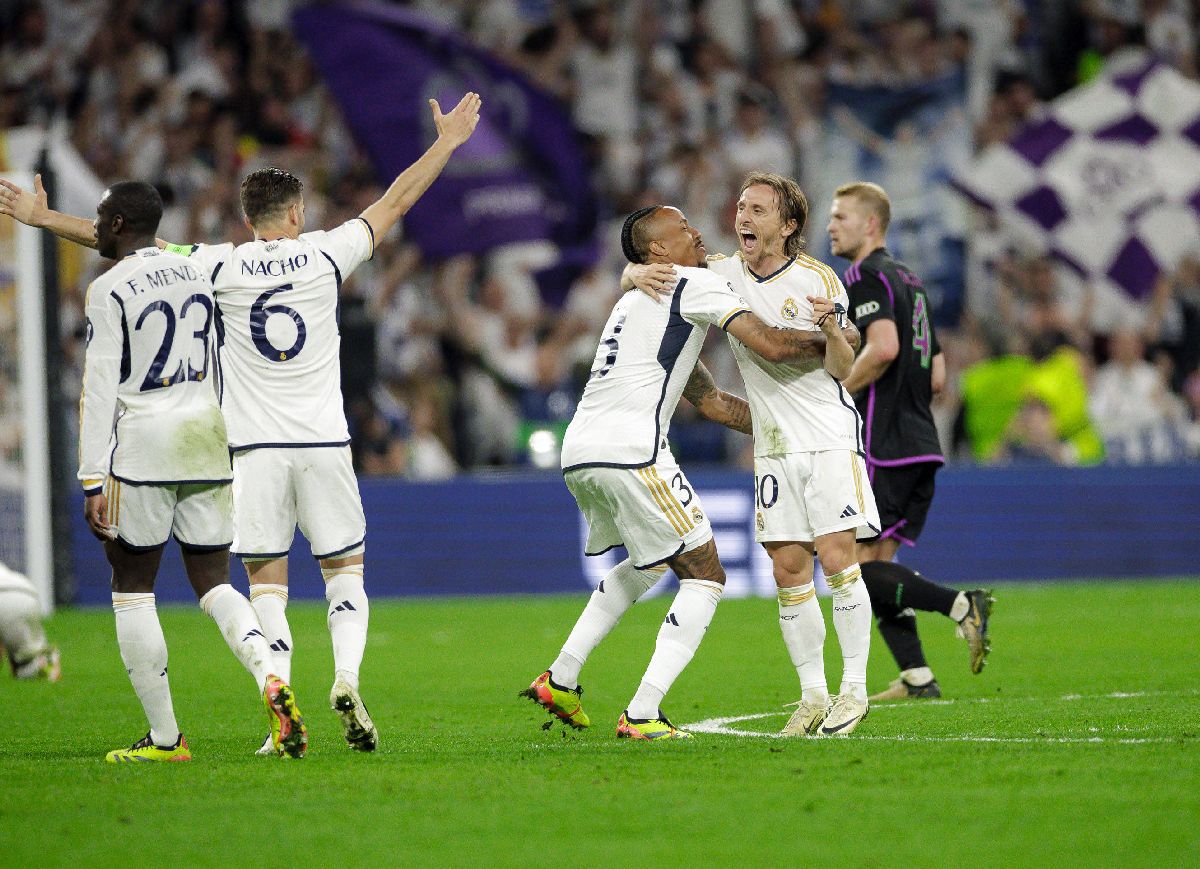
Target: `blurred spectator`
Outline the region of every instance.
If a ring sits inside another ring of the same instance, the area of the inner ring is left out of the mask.
[[[767,171],[789,176],[794,174],[793,147],[781,131],[772,124],[770,115],[771,95],[763,86],[755,85],[746,88],[739,94],[734,128],[723,144],[733,176],[731,183],[737,185],[750,171]]]
[[[1029,397],[1024,400],[1004,434],[997,457],[1000,461],[1023,463],[1047,463],[1061,465],[1073,465],[1078,463],[1078,456],[1069,443],[1059,436],[1052,409],[1043,401],[1035,397]]]
[[[589,0],[582,2],[415,0],[407,5],[461,30],[560,99],[592,146],[596,183],[616,221],[630,208],[659,201],[682,206],[713,252],[733,252],[732,207],[741,178],[752,169],[798,176],[814,209],[805,236],[819,238],[831,185],[859,172],[858,144],[893,199],[894,244],[907,248],[962,244],[962,230],[930,243],[919,223],[930,214],[951,214],[936,166],[952,165],[973,127],[975,148],[1006,140],[1042,115],[1046,101],[1109,65],[1137,61],[1148,50],[1195,79],[1198,10],[1186,0],[1095,0],[1038,4],[1012,0],[804,0]],[[356,215],[379,192],[379,182],[314,68],[287,29],[292,0],[136,4],[130,0],[26,0],[0,6],[0,126],[65,122],[74,146],[105,183],[132,176],[156,183],[167,206],[160,232],[174,242],[244,240],[237,181],[249,169],[276,164],[305,178],[307,225],[322,228]],[[610,232],[602,261],[545,279],[560,254],[550,243],[517,246],[443,263],[424,260],[415,247],[387,245],[343,287],[346,324],[357,346],[343,367],[362,472],[437,478],[461,467],[525,462],[527,433],[566,417],[592,362],[597,337],[619,292],[615,234]],[[1195,419],[1200,402],[1200,262],[1187,260],[1142,304],[1091,289],[1020,240],[1001,236],[982,220],[970,237],[973,258],[964,280],[968,320],[945,324],[950,383],[936,410],[949,439],[954,420],[975,461],[1027,454],[1054,461],[1097,461],[1102,452],[1086,408],[1106,437],[1133,418],[1111,400],[1132,401],[1133,389],[1113,385],[1120,372],[1148,390],[1152,372],[1168,412]],[[745,440],[712,433],[685,413],[678,420],[680,445],[700,456],[729,461]],[[94,269],[90,264],[66,290],[63,357],[74,369],[81,358],[76,303]],[[738,388],[724,342],[712,340],[703,355],[719,382]],[[886,100],[920,98],[942,86],[956,88],[954,113]],[[20,454],[11,411],[0,420],[0,451],[11,461]],[[1092,352],[1112,333],[1112,359],[1086,388]],[[1157,361],[1121,368],[1127,344],[1139,339]],[[0,371],[12,378],[14,341],[0,342]],[[11,409],[15,389],[0,379],[0,403]],[[1197,428],[1180,420],[1174,429],[1185,441]],[[886,107],[869,118],[864,105],[877,99]]]
[[[1167,381],[1170,369],[1162,370],[1144,359],[1145,348],[1140,333],[1131,329],[1123,329],[1109,336],[1109,361],[1096,371],[1089,401],[1089,410],[1096,427],[1104,441],[1110,460],[1137,463],[1182,458],[1183,445],[1178,432],[1186,413],[1182,400],[1169,392]]]

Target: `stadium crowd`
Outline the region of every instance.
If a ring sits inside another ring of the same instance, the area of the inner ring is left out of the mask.
[[[1140,45],[1196,78],[1197,11],[1187,0],[694,0],[612,2],[419,0],[408,5],[459,28],[565,101],[588,147],[607,212],[605,258],[558,292],[543,293],[535,276],[556,258],[549,244],[513,245],[487,254],[430,263],[413,244],[387,245],[342,288],[343,381],[360,472],[440,479],[462,468],[556,462],[551,432],[562,432],[591,364],[597,336],[617,295],[621,263],[615,235],[625,212],[652,202],[677,203],[703,232],[709,251],[733,251],[732,210],[741,177],[754,168],[795,176],[808,191],[825,190],[850,178],[823,179],[819,145],[832,124],[879,153],[898,215],[927,200],[913,184],[926,147],[904,123],[886,140],[826,102],[836,85],[907,87],[963,73],[965,152],[1005,140],[1052,97],[1097,74],[1109,55]],[[278,165],[306,179],[307,224],[333,227],[379,196],[378,180],[342,120],[336,104],[288,30],[292,2],[81,0],[0,2],[0,128],[67,122],[72,143],[104,183],[131,177],[155,182],[168,206],[159,234],[173,241],[247,240],[238,205],[238,178],[263,165]],[[1200,456],[1200,258],[1161,278],[1153,297],[1120,320],[1098,314],[1087,287],[1051,262],[1001,250],[988,269],[967,269],[963,305],[938,321],[950,375],[936,410],[947,456],[968,461],[1142,462]],[[749,462],[749,440],[690,418],[683,409],[673,430],[680,459]],[[82,289],[95,273],[85,269],[63,291],[64,352],[75,375],[65,378],[63,408],[75,406],[82,360]],[[0,448],[11,460],[20,446],[13,354],[5,352],[0,380]],[[714,335],[704,357],[719,383],[740,387],[724,338]],[[823,236],[827,202],[814,198],[806,236]],[[962,234],[987,236],[963,205]]]

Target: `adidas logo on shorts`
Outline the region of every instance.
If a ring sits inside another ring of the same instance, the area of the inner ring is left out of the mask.
[[[844,510],[840,515],[841,518],[846,518],[857,515],[857,513],[853,507],[847,505]]]

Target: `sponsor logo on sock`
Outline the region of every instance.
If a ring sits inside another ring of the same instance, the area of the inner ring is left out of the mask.
[[[667,617],[664,619],[664,623],[668,623],[675,626],[679,626],[679,622],[678,622],[674,613],[669,613]]]
[[[859,603],[852,604],[843,606],[834,606],[835,611],[847,612],[851,611],[859,606]]]
[[[348,600],[344,600],[334,608],[334,612],[356,611],[356,609]]]
[[[604,582],[603,578],[599,584],[598,588],[599,592],[604,593],[605,593]]]
[[[857,515],[856,510],[851,506],[847,505],[844,510],[840,515],[840,518],[846,518]]]
[[[792,615],[781,615],[780,618],[782,620],[792,620],[798,617],[798,614],[794,614]]]
[[[278,652],[283,651],[290,651],[290,647],[281,637],[274,642],[269,647],[274,651]]]
[[[265,639],[265,635],[258,629],[256,628],[250,630],[243,638],[242,642],[248,641],[251,637],[255,636],[259,636]]]

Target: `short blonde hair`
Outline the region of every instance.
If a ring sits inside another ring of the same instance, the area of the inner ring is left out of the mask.
[[[835,192],[835,197],[853,196],[866,206],[880,219],[880,235],[886,235],[890,221],[891,213],[890,199],[884,189],[876,183],[860,181],[841,185]]]

